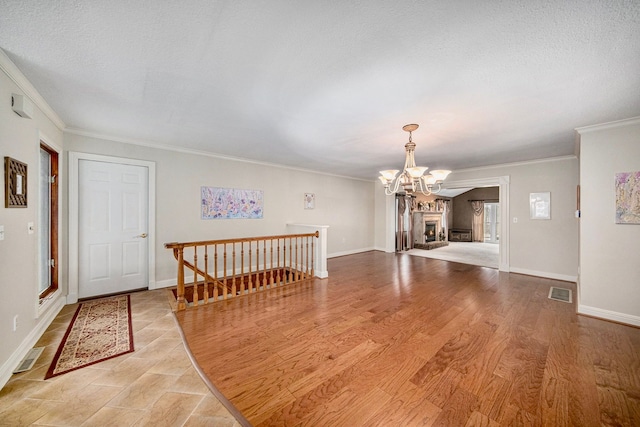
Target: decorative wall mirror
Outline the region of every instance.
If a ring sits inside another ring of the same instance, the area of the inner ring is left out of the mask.
[[[5,157],[5,208],[16,207],[27,207],[27,166],[26,164],[9,157]]]

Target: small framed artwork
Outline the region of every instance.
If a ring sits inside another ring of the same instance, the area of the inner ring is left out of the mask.
[[[304,209],[314,209],[315,207],[315,194],[313,193],[305,193],[304,196]]]
[[[5,208],[18,207],[27,207],[27,166],[26,164],[9,157],[5,157]]]
[[[530,219],[536,219],[549,220],[551,211],[550,204],[550,192],[540,192],[536,193],[530,193],[529,201],[530,205]]]

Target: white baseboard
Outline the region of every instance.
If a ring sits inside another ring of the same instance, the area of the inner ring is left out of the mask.
[[[176,277],[171,279],[161,280],[155,282],[155,288],[153,289],[158,289],[172,287],[177,286],[177,281]],[[192,274],[189,278],[185,277],[185,281],[190,281],[194,280]]]
[[[25,356],[34,346],[64,306],[66,301],[66,297],[60,296],[52,304],[49,310],[40,318],[38,323],[0,368],[0,388],[4,387],[11,377],[14,370]]]
[[[612,311],[578,304],[577,310],[578,314],[581,314],[603,319],[634,326],[640,327],[640,317],[623,313],[617,312]]]
[[[327,255],[327,258],[331,258],[349,255],[365,252],[372,251],[377,249],[373,247],[369,247],[367,248],[363,248],[352,250],[347,251],[337,252],[330,254]]]
[[[531,270],[518,268],[510,267],[509,272],[533,276],[546,278],[563,281],[572,282],[577,282],[577,275],[575,276],[565,275],[547,272]]]

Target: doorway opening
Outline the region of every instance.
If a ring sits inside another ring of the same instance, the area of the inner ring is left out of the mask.
[[[447,198],[446,190],[467,189],[496,186],[499,188],[499,203],[497,209],[500,213],[496,223],[496,235],[498,251],[498,269],[501,271],[510,271],[509,243],[509,221],[504,220],[509,217],[509,192],[510,180],[509,176],[496,176],[496,177],[462,180],[452,180],[443,185],[443,190],[440,194]],[[397,230],[395,221],[387,221],[387,236],[393,236],[394,227]],[[394,252],[393,241],[390,237],[387,241],[387,252]],[[387,206],[387,218],[397,219],[397,217],[392,216],[393,212],[390,203]],[[454,245],[449,245],[448,248]],[[431,251],[424,251],[428,253]]]

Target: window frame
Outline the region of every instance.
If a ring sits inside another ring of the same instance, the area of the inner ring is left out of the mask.
[[[40,279],[38,282],[38,293],[39,305],[41,305],[59,289],[59,270],[60,266],[59,257],[59,200],[60,196],[59,191],[59,164],[60,158],[59,151],[48,144],[41,140],[40,143],[40,150],[46,151],[49,155],[49,176],[54,178],[49,184],[49,194],[48,198],[49,210],[49,234],[48,238],[50,259],[45,260],[39,255],[40,268],[43,262],[49,264],[49,286],[40,292]],[[44,199],[42,194],[39,195],[39,203],[43,203]],[[42,174],[42,165],[40,165],[39,174]],[[49,261],[53,259],[53,266]],[[44,238],[41,233],[40,239]],[[42,271],[41,267],[38,271]]]

